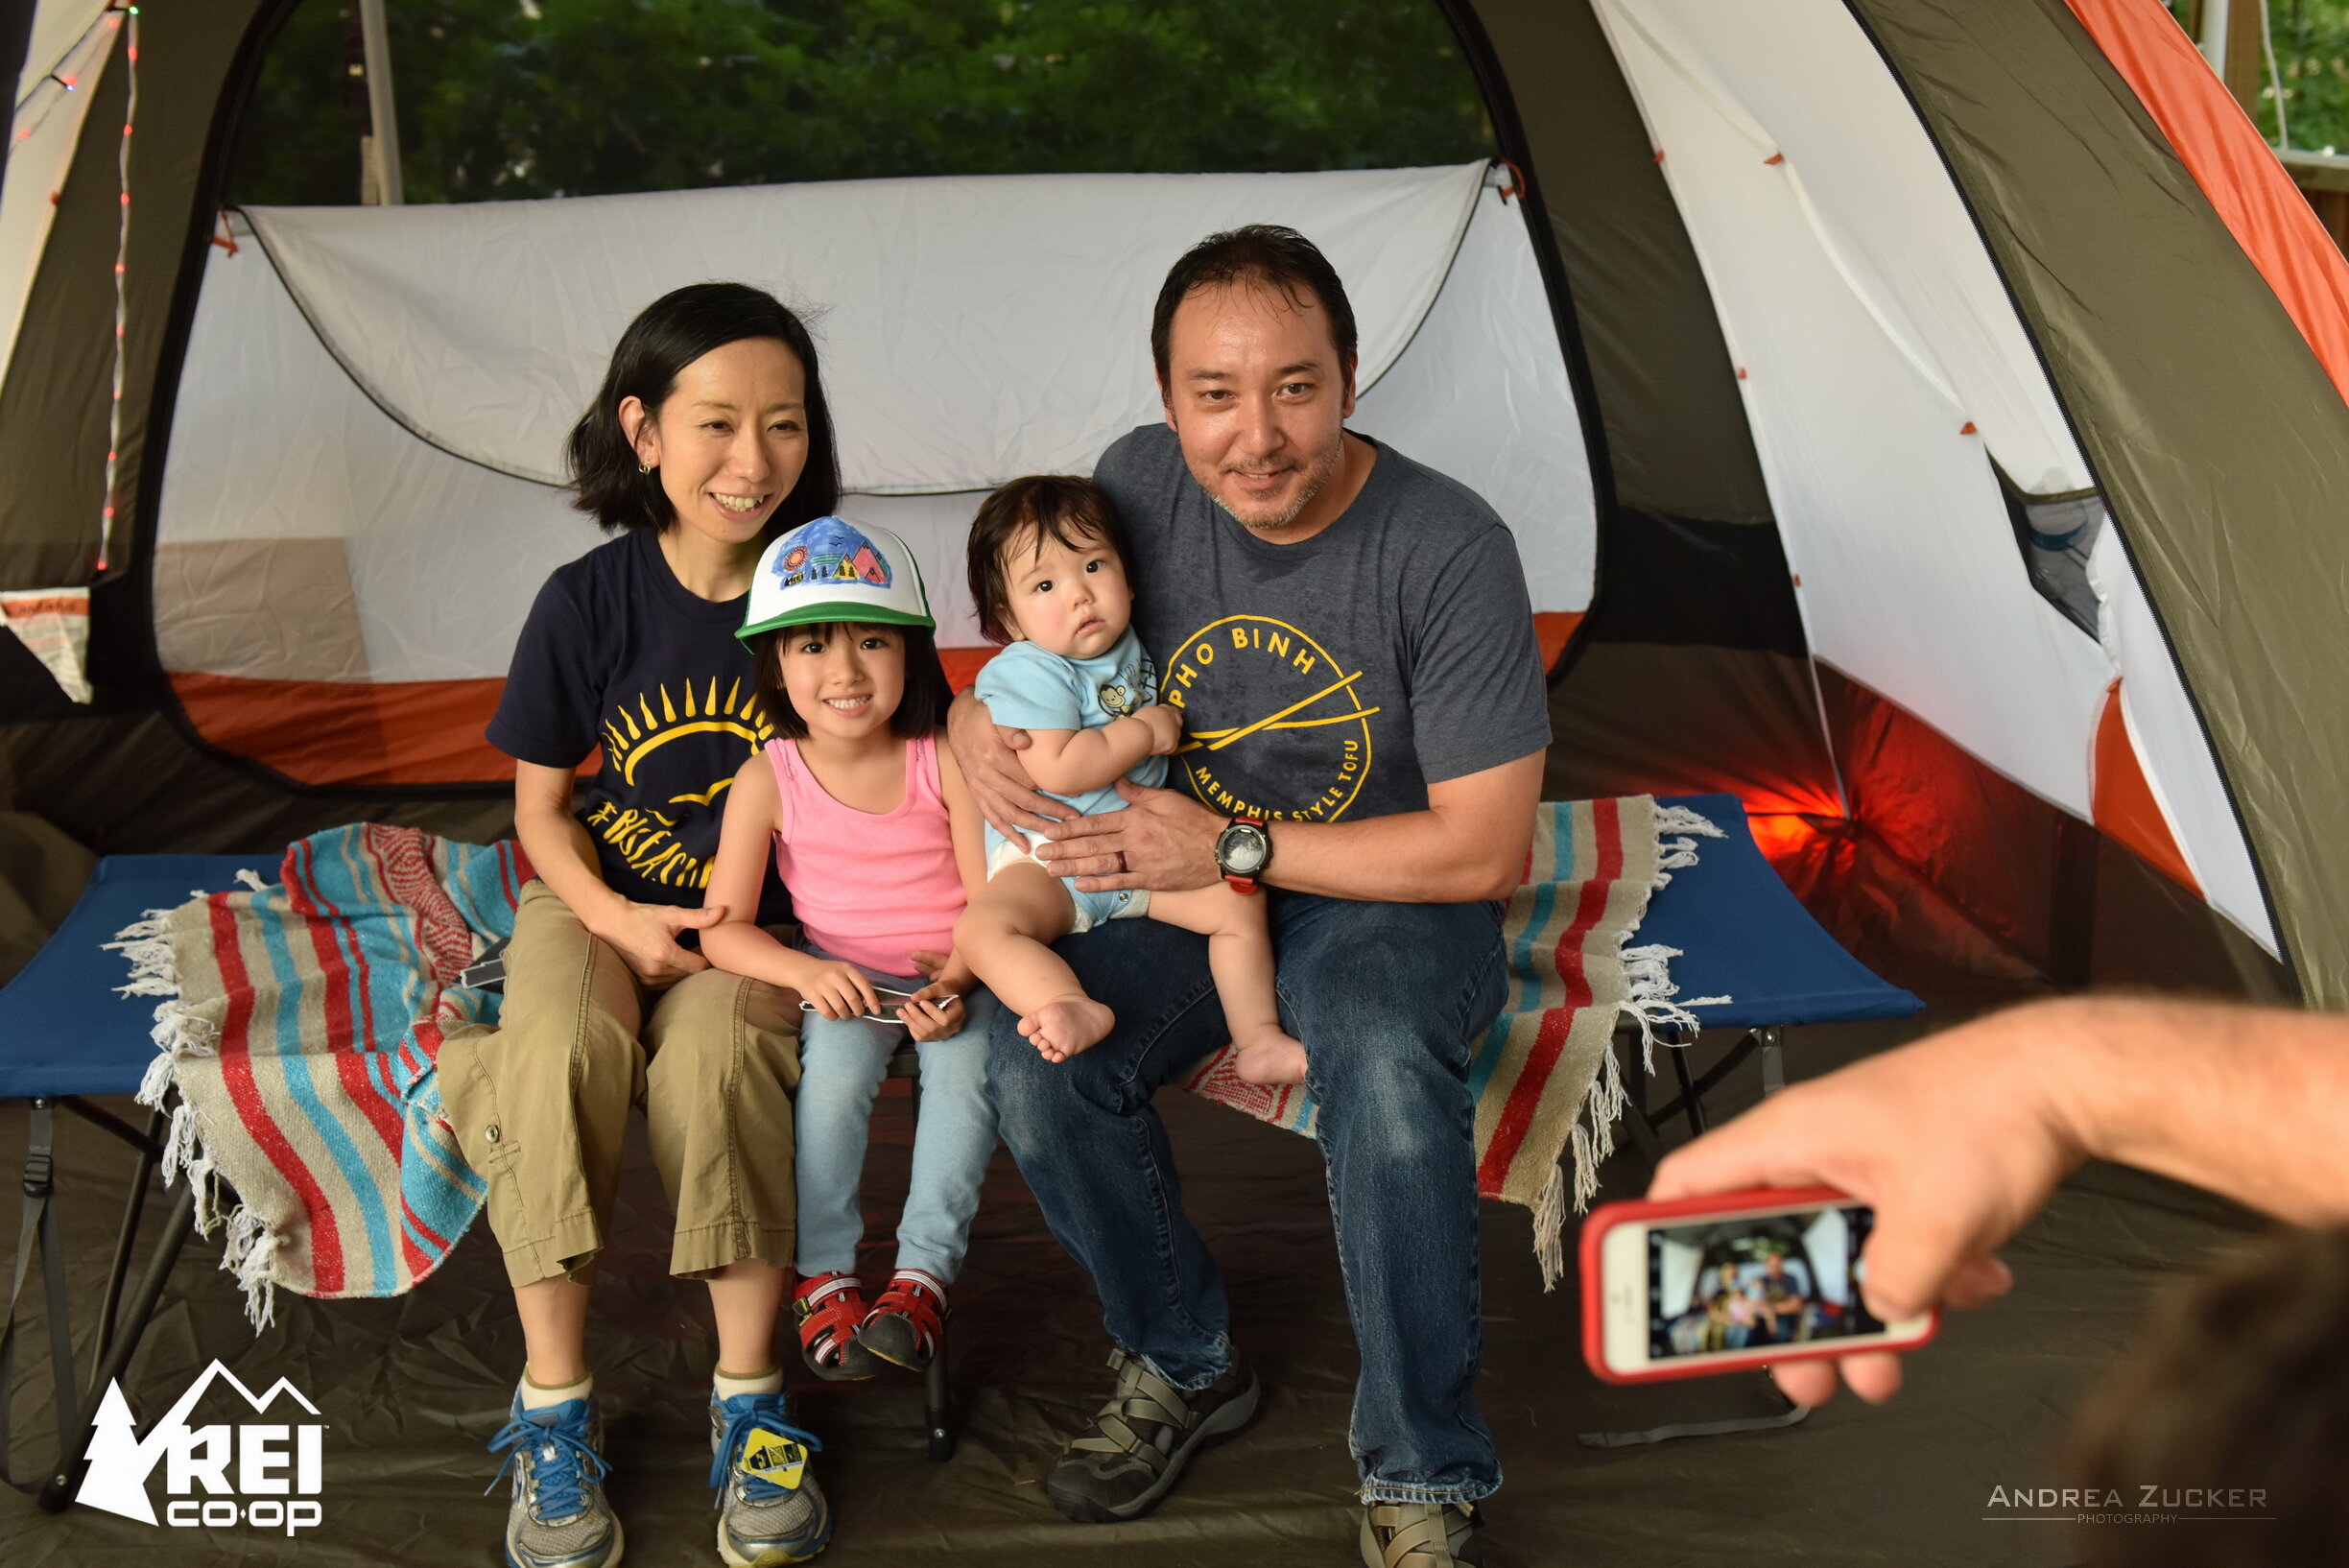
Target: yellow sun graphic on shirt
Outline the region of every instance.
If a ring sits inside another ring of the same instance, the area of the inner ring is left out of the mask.
[[[775,734],[754,692],[746,694],[738,677],[721,698],[716,677],[702,689],[688,681],[678,701],[665,684],[617,704],[601,730],[607,763],[632,788],[641,774],[657,791],[659,764],[652,761],[669,742],[687,735],[720,733],[739,736],[754,753]],[[650,807],[622,808],[604,801],[587,816],[587,825],[621,851],[628,865],[645,879],[670,886],[705,887],[710,873],[707,864],[682,847],[671,831],[684,816]],[[677,790],[665,797],[670,807],[712,806],[734,780],[731,772],[715,779],[683,778],[667,781]]]

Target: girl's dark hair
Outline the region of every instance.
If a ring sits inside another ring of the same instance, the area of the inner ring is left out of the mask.
[[[1007,550],[1033,529],[1037,548],[1046,535],[1067,548],[1078,549],[1090,542],[1105,542],[1113,550],[1131,586],[1135,574],[1127,535],[1112,500],[1093,480],[1078,476],[1033,475],[1012,480],[992,492],[981,506],[973,521],[966,547],[967,581],[982,633],[999,645],[1014,641],[1018,633],[1008,615],[1008,588],[1002,562]]]
[[[656,472],[639,473],[637,455],[619,420],[619,404],[632,394],[656,417],[681,370],[704,355],[734,342],[765,338],[778,340],[796,356],[805,372],[808,454],[800,478],[770,520],[769,529],[778,533],[837,511],[840,478],[834,432],[819,375],[817,348],[801,319],[769,293],[740,283],[709,282],[684,286],[662,297],[642,311],[622,334],[595,401],[572,430],[566,445],[575,507],[590,514],[605,530],[665,529],[676,517]]]
[[[790,701],[779,670],[783,641],[819,631],[832,636],[848,630],[881,630],[900,635],[905,653],[905,683],[900,701],[890,720],[891,733],[907,740],[932,734],[944,724],[953,694],[931,630],[914,626],[892,625],[868,628],[862,623],[829,623],[775,628],[748,638],[754,660],[754,683],[766,716],[777,734],[796,740],[807,736],[808,725]]]

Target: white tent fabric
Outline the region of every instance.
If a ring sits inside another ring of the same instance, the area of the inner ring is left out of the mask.
[[[368,394],[325,346],[282,282],[290,212],[255,216],[273,243],[267,254],[241,223],[237,252],[212,248],[179,390],[158,520],[155,627],[165,669],[264,679],[415,681],[500,677],[538,582],[599,537],[557,489],[428,444]],[[1081,326],[1015,357],[1002,346],[1000,276],[963,278],[941,263],[910,319],[866,320],[803,278],[788,253],[762,270],[784,295],[823,308],[815,325],[844,449],[859,450],[842,511],[893,529],[913,544],[937,599],[944,646],[981,643],[962,585],[961,542],[982,493],[940,454],[1034,471],[1087,471],[1111,438],[1157,415],[1148,355],[1149,306],[1168,260],[1214,226],[1275,217],[1314,234],[1365,235],[1397,217],[1394,176],[1277,176],[1246,206],[1215,178],[1145,178],[1162,202],[1197,195],[1203,208],[1152,216],[1153,253],[1112,232],[1080,254],[1101,208],[1099,177],[870,182],[896,229],[851,224],[846,232],[879,236],[860,266],[919,265],[904,235],[949,231],[917,210],[991,211],[987,188],[1014,186],[1022,213],[1066,240],[1053,269],[1019,283]],[[1466,171],[1403,171],[1429,207],[1404,226],[1442,227],[1441,246],[1358,245],[1374,288],[1359,289],[1345,250],[1331,247],[1358,315],[1366,364],[1378,344],[1385,373],[1361,395],[1355,424],[1485,494],[1517,535],[1538,610],[1581,610],[1591,597],[1595,504],[1578,420],[1521,211]],[[449,381],[505,400],[506,414],[482,416],[488,442],[512,434],[498,422],[541,400],[549,456],[587,398],[629,315],[690,270],[608,307],[608,324],[560,334],[581,359],[558,365],[550,347],[443,335],[412,346]],[[345,282],[397,297],[386,309],[403,321],[468,278],[505,297],[492,271],[351,273]],[[494,214],[511,254],[561,249],[538,226],[621,210],[601,201],[499,204]],[[384,254],[412,255],[408,227],[438,233],[447,209],[415,207],[364,212]],[[720,191],[660,197],[686,231],[708,231],[760,192]],[[925,365],[962,379],[924,393],[922,423],[882,399]],[[1062,390],[1027,375],[1120,392],[1054,416]],[[1087,297],[1097,283],[1130,297],[1118,317]],[[486,320],[478,300],[447,305],[449,319]],[[914,478],[932,493],[869,493]],[[1006,408],[1047,408],[1031,418],[1009,419]]]
[[[893,179],[406,208],[257,208],[248,214],[292,292],[336,359],[397,419],[436,445],[521,478],[559,481],[561,439],[591,397],[611,344],[637,309],[676,285],[719,276],[761,284],[825,313],[826,386],[841,427],[843,480],[860,493],[917,493],[985,488],[1026,472],[1073,470],[1156,409],[1145,324],[1167,263],[1205,233],[1273,215],[1316,238],[1345,280],[1360,322],[1360,385],[1370,386],[1393,364],[1435,300],[1484,178],[1482,163],[1445,168],[1290,175],[1008,177],[985,179]]]
[[[37,10],[15,96],[6,150],[6,177],[0,184],[0,375],[5,373],[54,219],[54,199],[71,163],[91,102],[117,37],[121,14],[107,12],[106,0],[52,1]]]
[[[1965,427],[1999,417],[2025,476],[2083,477],[2076,454],[2052,439],[2043,376],[1938,158],[1910,107],[1843,5],[1828,0],[1750,7],[1720,0],[1602,0],[1599,11],[1636,95],[1721,314],[1815,653],[1915,713],[2007,775],[2081,817],[2090,816],[2090,741],[2112,670],[2102,652],[2029,586],[1981,435]]]
[[[2206,900],[2273,954],[2279,949],[2251,857],[2195,707],[2184,687],[2173,657],[2118,533],[2108,528],[2102,533],[2090,558],[2089,572],[2101,605],[2103,642],[2122,674],[2120,693],[2124,719],[2151,791]]]

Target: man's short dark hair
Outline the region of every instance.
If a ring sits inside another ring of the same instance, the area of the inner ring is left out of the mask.
[[[1318,301],[1328,318],[1341,370],[1350,378],[1357,356],[1357,328],[1352,309],[1337,273],[1319,249],[1299,232],[1282,226],[1251,225],[1208,236],[1177,260],[1167,275],[1152,314],[1151,345],[1157,376],[1163,390],[1169,378],[1171,324],[1179,304],[1196,290],[1246,282],[1275,290],[1300,309],[1311,298]]]
[[[1123,521],[1106,492],[1089,478],[1062,475],[1031,475],[1010,481],[991,493],[977,511],[966,545],[966,576],[982,633],[998,645],[1017,639],[1017,628],[1008,612],[1008,577],[1002,564],[1006,550],[1032,529],[1035,549],[1047,536],[1072,550],[1096,542],[1109,545],[1132,587],[1135,567]]]

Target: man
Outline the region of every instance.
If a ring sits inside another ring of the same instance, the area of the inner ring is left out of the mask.
[[[1482,1350],[1469,1054],[1504,996],[1498,905],[1523,872],[1548,735],[1544,681],[1520,567],[1507,528],[1473,492],[1343,427],[1354,407],[1355,325],[1341,284],[1320,252],[1293,230],[1257,226],[1206,239],[1170,272],[1153,315],[1152,345],[1166,419],[1116,441],[1095,473],[1123,512],[1138,560],[1137,630],[1187,730],[1174,790],[1120,786],[1128,809],[1078,820],[1033,790],[981,705],[958,704],[953,744],[982,806],[999,827],[1047,830],[1043,857],[1082,890],[1267,888],[1285,1027],[1305,1043],[1352,1322],[1363,1355],[1352,1431],[1371,1568],[1436,1568],[1481,1561],[1474,1508],[1502,1479],[1473,1391]],[[1198,1443],[1235,1432],[1254,1414],[1258,1383],[1233,1347],[1219,1271],[1189,1223],[1152,1095],[1226,1040],[1199,939],[1152,921],[1114,921],[1058,945],[1088,994],[1114,1009],[1119,1027],[1083,1055],[1051,1063],[1003,1019],[989,1055],[1006,1137],[1057,1238],[1093,1275],[1115,1346],[1116,1390],[1051,1474],[1049,1496],[1072,1519],[1136,1518],[1163,1497]]]

